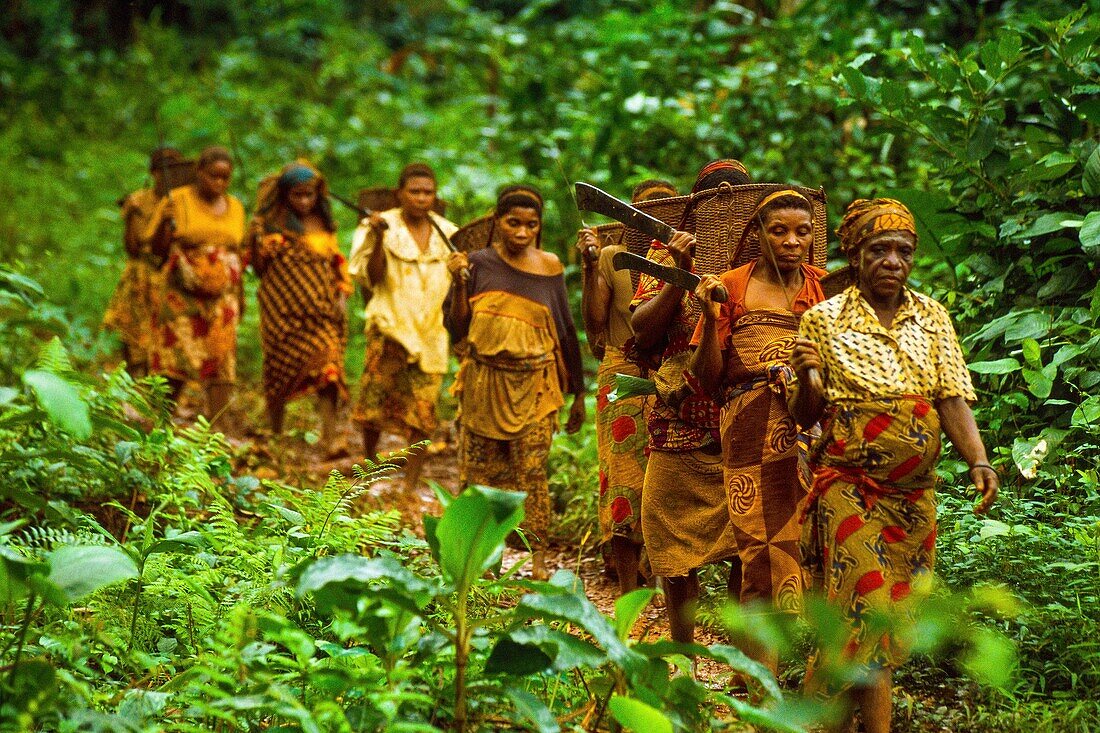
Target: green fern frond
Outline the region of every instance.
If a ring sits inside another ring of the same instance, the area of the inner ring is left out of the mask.
[[[73,371],[72,361],[60,338],[55,336],[42,347],[37,360],[37,368],[60,375],[66,374]]]

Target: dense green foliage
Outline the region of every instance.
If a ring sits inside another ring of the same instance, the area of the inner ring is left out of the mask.
[[[239,158],[237,192],[249,204],[259,177],[298,154],[325,169],[337,193],[391,180],[409,158],[432,161],[457,222],[486,210],[497,186],[515,179],[533,180],[548,193],[547,243],[566,257],[577,217],[564,180],[586,179],[624,194],[638,178],[658,174],[686,185],[701,162],[720,155],[740,157],[760,180],[787,180],[828,189],[832,218],[854,196],[895,195],[915,209],[921,223],[921,259],[913,279],[952,309],[979,387],[978,419],[1005,481],[1002,499],[989,518],[974,518],[965,499],[965,466],[948,457],[943,463],[939,568],[951,588],[998,582],[1024,600],[1020,615],[995,622],[1020,646],[1020,671],[971,725],[1084,731],[1100,723],[1100,599],[1100,446],[1095,436],[1100,413],[1100,197],[1098,15],[1075,3],[907,2],[700,3],[690,12],[673,3],[479,2],[433,3],[275,3],[255,11],[220,2],[166,2],[119,28],[109,2],[81,3],[24,3],[0,18],[0,260],[13,266],[0,271],[0,469],[0,522],[28,520],[0,542],[46,574],[54,546],[122,548],[112,557],[142,579],[91,595],[78,610],[44,586],[1,611],[6,656],[23,617],[35,619],[25,654],[55,665],[62,712],[110,728],[101,713],[195,721],[331,721],[323,692],[370,678],[378,715],[432,722],[432,665],[420,669],[398,650],[351,659],[322,644],[366,638],[367,609],[353,609],[331,637],[305,608],[284,570],[305,557],[393,546],[392,517],[345,518],[328,528],[323,518],[353,486],[336,481],[313,497],[231,475],[229,447],[201,427],[181,431],[166,420],[162,386],[134,384],[121,372],[89,378],[110,347],[96,327],[122,261],[115,198],[140,185],[146,153],[162,136],[189,152],[211,142],[229,143]],[[569,520],[562,532],[581,540],[592,517],[590,476],[577,475],[574,464],[595,459],[588,432],[557,450],[555,486]],[[258,372],[255,308],[242,328],[241,363],[246,375]],[[113,500],[121,504],[106,536],[76,510]],[[264,515],[256,527],[237,523],[241,511]],[[377,530],[358,549],[355,527]]]

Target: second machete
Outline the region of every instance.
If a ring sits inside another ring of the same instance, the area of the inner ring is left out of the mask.
[[[701,280],[700,276],[681,268],[662,265],[633,253],[623,251],[615,253],[612,259],[612,264],[615,270],[629,269],[649,275],[657,279],[693,293]],[[728,301],[728,293],[720,284],[712,292],[712,299],[719,304]]]
[[[636,229],[666,245],[671,239],[675,230],[669,225],[592,185],[578,181],[575,185],[575,196],[578,209],[598,213],[616,220],[628,227]]]

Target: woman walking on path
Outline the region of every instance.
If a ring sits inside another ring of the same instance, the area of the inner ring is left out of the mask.
[[[151,152],[149,159],[149,172],[153,179],[153,186],[134,191],[121,201],[121,214],[124,226],[124,244],[127,260],[119,281],[104,316],[103,324],[106,329],[116,332],[122,342],[127,371],[136,378],[147,374],[151,332],[150,325],[154,303],[154,275],[157,269],[153,266],[146,230],[160,198],[157,192],[161,185],[162,172],[165,165],[182,157],[174,148],[162,147]]]
[[[412,444],[430,439],[437,427],[436,403],[449,362],[449,344],[441,310],[451,283],[446,264],[450,251],[444,238],[458,230],[454,224],[431,211],[436,202],[437,179],[433,170],[423,163],[412,163],[400,173],[397,192],[398,208],[376,213],[361,222],[354,235],[349,262],[349,274],[371,295],[364,314],[367,342],[363,376],[353,418],[362,427],[365,456],[374,458],[381,433],[385,430],[402,432]],[[422,450],[409,456],[405,468],[405,488],[411,492],[417,484],[426,453]]]
[[[261,184],[256,213],[250,232],[251,265],[260,279],[258,294],[263,365],[264,392],[271,429],[277,434],[282,432],[286,404],[291,400],[317,393],[321,419],[321,441],[327,460],[348,455],[347,445],[337,442],[336,422],[338,402],[347,397],[344,363],[346,340],[345,304],[352,288],[344,256],[340,252],[325,179],[310,166],[296,162],[283,168],[279,175]]]
[[[224,147],[205,148],[197,162],[195,183],[175,189],[159,202],[146,231],[153,254],[164,260],[159,277],[164,283],[152,320],[149,372],[167,377],[175,398],[188,380],[200,383],[205,391],[205,414],[213,423],[228,406],[236,376],[236,341],[241,308],[240,296],[241,274],[240,249],[245,229],[245,213],[241,202],[227,192],[233,171],[232,157]]]
[[[693,294],[643,274],[632,304],[636,349],[660,354],[660,365],[654,377],[659,392],[647,420],[650,452],[643,487],[641,513],[643,538],[653,573],[663,578],[671,635],[674,641],[691,642],[694,636],[694,604],[700,593],[697,569],[708,564],[737,560],[737,547],[730,522],[722,476],[718,405],[691,380],[685,379],[691,355],[690,341],[697,322],[692,303]],[[692,270],[695,236],[678,230],[666,246],[655,241],[646,257],[661,264]],[[742,164],[733,160],[712,161],[699,172],[692,193],[718,187],[721,183],[744,184],[751,180]],[[736,595],[741,573],[735,566],[729,575],[730,595]]]
[[[826,272],[804,261],[814,238],[812,202],[792,189],[779,188],[761,198],[747,225],[759,230],[760,257],[719,277],[705,275],[696,292],[704,307],[693,341],[697,346],[691,368],[706,393],[717,395],[716,401],[722,406],[721,427],[723,470],[729,511],[741,562],[740,602],[765,601],[780,611],[800,611],[804,583],[800,557],[800,511],[810,483],[805,458],[806,439],[800,433],[787,407],[787,393],[794,375],[788,363],[802,313],[825,298],[818,279]],[[753,656],[776,672],[779,659],[761,649],[749,649]],[[729,297],[721,306],[710,299],[716,286],[723,285]]]
[[[634,292],[629,270],[614,270],[612,259],[616,253],[627,249],[625,244],[608,244],[599,249],[595,258],[588,255],[597,244],[595,230],[589,228],[579,231],[577,246],[582,255],[584,281],[582,299],[582,310],[588,343],[603,352],[597,374],[596,425],[599,460],[598,512],[601,542],[609,545],[621,595],[638,587],[639,564],[642,547],[641,516],[642,489],[645,476],[647,436],[645,423],[649,399],[643,396],[608,401],[608,395],[615,388],[615,374],[643,376],[641,367],[624,356],[624,347],[633,336],[630,307]],[[647,180],[635,186],[632,198],[634,203],[678,195],[673,185],[665,181]]]
[[[551,516],[546,462],[566,390],[574,395],[566,428],[571,434],[579,430],[585,418],[584,385],[579,347],[564,285],[563,268],[556,255],[540,250],[543,200],[535,189],[515,185],[502,191],[496,204],[494,225],[501,241],[471,254],[452,253],[447,266],[455,279],[448,306],[448,326],[455,341],[466,338],[469,347],[452,390],[459,400],[460,439],[459,460],[461,481],[466,485],[480,484],[502,489],[526,492],[524,529],[533,548],[532,575],[539,580],[548,576],[544,558]]]
[[[806,688],[820,695],[842,695],[850,714],[835,730],[847,730],[855,706],[859,708],[867,733],[890,731],[892,710],[892,671],[905,661],[908,652],[896,637],[874,633],[866,622],[870,611],[904,610],[916,596],[926,594],[934,563],[936,530],[935,469],[941,451],[941,427],[969,466],[969,478],[982,497],[974,513],[986,512],[997,496],[999,478],[990,464],[969,405],[977,399],[950,318],[941,304],[906,287],[917,243],[914,217],[904,205],[888,198],[852,202],[837,233],[856,277],[854,286],[805,312],[790,360],[800,382],[791,410],[801,425],[811,425],[823,415],[822,434],[810,454],[815,477],[805,518],[803,557],[819,588],[847,617],[851,633],[839,660],[818,654],[807,674]],[[838,663],[856,664],[863,681],[847,687],[833,673]],[[823,374],[823,392],[810,384],[811,368]]]

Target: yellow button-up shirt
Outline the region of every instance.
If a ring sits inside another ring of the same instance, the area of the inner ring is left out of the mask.
[[[418,363],[423,373],[442,374],[447,372],[449,357],[449,339],[443,323],[442,306],[451,284],[451,277],[445,265],[451,250],[433,226],[427,249],[422,251],[404,223],[398,208],[380,213],[388,226],[381,238],[385,252],[386,268],[383,280],[372,287],[366,274],[370,256],[379,238],[365,219],[355,231],[348,267],[350,275],[363,286],[372,290],[372,296],[364,313],[367,329],[375,328],[384,336],[402,345],[408,353],[410,363]],[[448,236],[458,230],[454,224],[433,212],[430,216]]]
[[[883,327],[871,306],[862,296],[857,286],[852,286],[840,294],[816,305],[802,316],[800,327],[801,334],[816,344],[823,362],[826,399],[830,402],[841,400],[864,400],[877,397],[905,395],[919,395],[935,401],[952,397],[961,397],[972,404],[977,398],[950,318],[943,306],[931,298],[907,289],[903,293],[903,301],[890,327]]]

